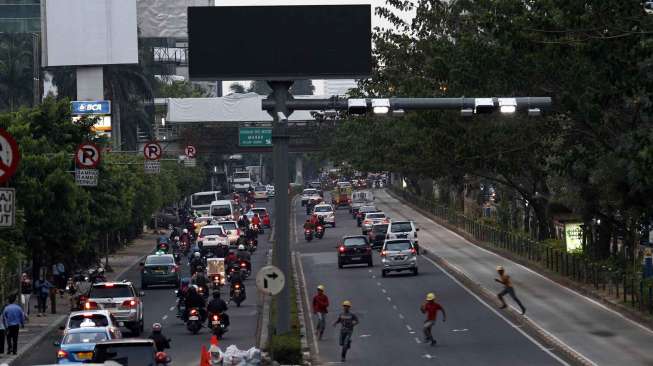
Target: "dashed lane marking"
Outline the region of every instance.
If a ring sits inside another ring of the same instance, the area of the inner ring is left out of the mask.
[[[175,308],[175,306],[173,306],[169,308],[169,311],[173,311]]]
[[[399,318],[403,320],[404,318],[403,314],[399,313],[401,314],[398,314]]]
[[[414,337],[414,339],[417,344],[421,344],[422,342],[418,337]]]
[[[386,298],[390,303],[392,301],[391,297],[386,297]]]
[[[377,282],[377,286],[381,286],[381,283],[379,282]]]
[[[381,289],[382,292],[385,293],[387,292],[385,289]]]
[[[412,331],[413,330],[411,326],[407,324],[406,323],[406,327],[408,331]]]
[[[161,319],[165,321],[168,317],[168,315],[165,315],[162,317],[163,318]]]

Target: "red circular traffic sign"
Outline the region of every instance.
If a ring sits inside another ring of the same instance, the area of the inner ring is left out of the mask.
[[[185,155],[189,158],[195,158],[197,153],[197,152],[196,148],[192,145],[188,145],[185,149]]]
[[[99,165],[101,157],[101,153],[99,147],[93,143],[89,142],[86,142],[79,145],[78,146],[75,153],[75,161],[76,165],[80,168],[91,169],[95,168]]]
[[[159,143],[155,142],[148,142],[144,147],[144,153],[145,159],[150,160],[158,160],[161,158],[162,154],[162,149]]]
[[[7,182],[16,172],[20,159],[20,155],[17,142],[15,140],[6,130],[0,128],[0,183]]]

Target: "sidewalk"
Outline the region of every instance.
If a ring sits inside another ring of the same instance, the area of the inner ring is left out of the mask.
[[[67,295],[62,298],[57,295],[56,308],[56,314],[52,314],[48,303],[47,317],[37,317],[35,308],[36,306],[36,299],[33,295],[30,300],[31,311],[31,315],[24,328],[20,330],[18,342],[18,354],[15,356],[0,355],[0,366],[7,364],[11,365],[15,360],[19,359],[37,345],[50,333],[65,321],[69,313],[69,304]],[[139,238],[135,240],[126,247],[109,256],[109,264],[114,272],[106,273],[107,279],[111,280],[120,279],[128,270],[141,261],[144,256],[152,252],[155,246],[155,240],[160,235],[146,232]]]
[[[385,191],[377,190],[377,206],[394,219],[413,219],[420,228],[419,236],[420,246],[439,257],[457,271],[462,273],[482,289],[491,293],[499,293],[501,286],[493,281],[497,276],[495,271],[496,265],[503,265],[513,281],[518,296],[527,308],[526,317],[540,329],[584,358],[584,363],[600,365],[653,365],[653,353],[648,351],[653,341],[653,331],[628,319],[615,311],[597,302],[555,282],[532,270],[473,244],[457,234],[438,224],[430,218],[391,196]],[[507,302],[513,309],[517,306],[507,297]]]

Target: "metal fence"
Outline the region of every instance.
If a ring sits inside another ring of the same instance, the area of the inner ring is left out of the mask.
[[[482,223],[477,218],[471,218],[435,201],[423,198],[395,187],[389,187],[393,192],[408,202],[432,214],[442,221],[469,235],[476,240],[492,247],[506,251],[522,259],[536,264],[580,284],[593,287],[596,291],[601,291],[622,301],[633,308],[653,314],[653,283],[642,279],[641,273],[616,269],[592,261],[580,255],[570,253],[556,249],[527,237]]]

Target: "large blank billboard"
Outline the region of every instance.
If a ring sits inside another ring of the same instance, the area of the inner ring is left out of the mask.
[[[136,0],[45,0],[42,5],[43,41],[43,66],[69,66],[123,64],[131,64],[138,63],[138,49],[136,11]]]
[[[264,79],[269,80],[302,79],[365,78],[371,74],[371,5],[315,5],[311,6],[250,6],[188,7],[189,65],[190,78],[200,80],[247,80]]]

